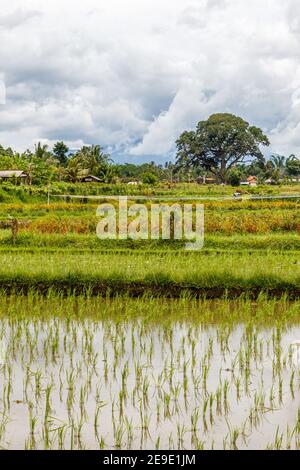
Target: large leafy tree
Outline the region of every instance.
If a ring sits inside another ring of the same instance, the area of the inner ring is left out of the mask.
[[[68,158],[67,155],[69,151],[69,149],[66,144],[62,141],[56,143],[53,148],[53,153],[55,157],[58,161],[61,166],[66,167],[68,162]]]
[[[186,168],[191,167],[204,169],[214,174],[221,182],[225,182],[228,171],[247,158],[252,157],[263,160],[263,155],[260,148],[260,145],[268,146],[270,144],[268,138],[259,127],[251,126],[247,122],[241,118],[231,114],[224,113],[211,115],[206,121],[200,121],[197,126],[195,131],[187,131],[183,132],[176,142],[177,148],[177,166]]]

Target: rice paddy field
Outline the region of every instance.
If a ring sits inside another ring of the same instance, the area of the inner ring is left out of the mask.
[[[175,300],[147,297],[136,299],[121,297],[110,298],[73,296],[64,297],[49,293],[46,298],[31,292],[27,296],[0,294],[2,361],[0,373],[0,397],[1,401],[0,446],[6,449],[261,449],[300,449],[300,371],[291,345],[300,335],[299,312],[300,302],[289,303],[285,297],[278,301],[272,301],[261,296],[255,304],[249,300],[193,300],[186,298]]]
[[[147,292],[153,295],[164,295],[170,297],[177,297],[184,293],[195,295],[205,294],[210,297],[220,297],[228,291],[228,295],[252,294],[256,297],[261,292],[272,293],[278,297],[287,294],[291,299],[300,295],[300,261],[296,253],[282,254],[266,253],[204,254],[200,252],[166,253],[146,253],[132,254],[127,252],[119,253],[47,253],[1,253],[0,280],[3,288],[8,292],[17,291],[27,291],[33,288],[44,293],[51,289],[67,294],[71,292],[100,294],[105,295],[127,293],[137,296]]]
[[[98,239],[96,235],[96,202],[83,200],[47,201],[47,192],[29,195],[0,190],[0,448],[5,449],[261,449],[300,449],[300,187],[281,188],[282,199],[251,200],[251,193],[243,200],[231,200],[229,188],[212,188],[204,194],[204,188],[193,185],[189,187],[155,190],[155,194],[202,197],[205,208],[205,244],[203,250],[188,253],[180,240],[119,241]],[[10,217],[18,218],[19,230],[13,236]],[[272,192],[278,197],[280,188],[263,189]],[[222,195],[225,200],[213,200]]]

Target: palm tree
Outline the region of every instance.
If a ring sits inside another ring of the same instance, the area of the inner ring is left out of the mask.
[[[293,154],[289,156],[286,162],[286,171],[288,176],[293,177],[298,177],[300,173],[300,159]]]
[[[44,144],[43,146],[40,141],[39,143],[35,144],[35,152],[34,150],[35,157],[41,160],[45,160],[48,158],[49,154],[48,149],[48,145]]]
[[[82,172],[82,167],[81,163],[77,157],[73,157],[69,162],[68,166],[66,170],[66,173],[68,177],[71,181],[72,183],[76,183],[78,180],[80,176],[81,170]]]
[[[270,158],[273,164],[276,169],[283,169],[285,166],[286,157],[279,155],[272,155]]]
[[[83,146],[80,151],[76,155],[81,161],[84,168],[88,169],[90,173],[94,174],[98,174],[106,168],[111,160],[109,155],[104,153],[99,145],[93,145],[91,146]]]
[[[273,177],[277,180],[278,180],[284,175],[285,171],[286,157],[281,155],[272,155],[270,159],[275,171]]]
[[[169,178],[171,183],[173,183],[173,174],[176,169],[176,168],[174,163],[170,161],[169,161],[165,163],[165,169],[167,170]]]
[[[299,160],[300,159],[293,154],[291,154],[286,160],[286,164],[288,164],[288,163],[297,161],[298,162]]]
[[[42,145],[41,142],[38,142],[38,144],[35,144],[35,148],[34,155],[36,158],[36,159],[44,162],[48,165],[55,165],[55,160],[52,154],[48,149],[48,145],[46,144]]]

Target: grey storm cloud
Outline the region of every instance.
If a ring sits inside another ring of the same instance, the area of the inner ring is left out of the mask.
[[[63,139],[72,147],[96,142],[108,147],[115,153],[135,159],[147,156],[165,158],[173,155],[175,139],[183,130],[194,127],[197,122],[215,112],[233,112],[262,127],[270,136],[273,151],[281,153],[300,153],[300,6],[298,0],[251,0],[151,0],[110,0],[88,0],[84,2],[31,0],[25,3],[20,0],[1,0],[3,5],[0,17],[1,64],[0,77],[4,77],[6,88],[6,103],[0,106],[0,144],[21,149],[32,146],[38,139],[51,145],[57,140]]]

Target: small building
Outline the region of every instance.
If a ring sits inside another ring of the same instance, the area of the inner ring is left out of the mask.
[[[21,170],[0,170],[0,182],[3,181],[11,181],[17,184],[23,185],[28,183],[29,175]]]
[[[257,177],[255,176],[249,176],[247,179],[247,181],[243,181],[239,184],[242,186],[257,186],[258,182]]]
[[[80,178],[80,182],[87,183],[101,183],[101,179],[93,175],[87,175],[87,176]]]
[[[203,176],[201,176],[196,179],[196,180],[198,184],[216,184],[217,182],[216,178]]]
[[[247,181],[250,187],[251,186],[257,186],[258,181],[256,176],[249,176],[247,179]]]
[[[86,183],[101,183],[101,179],[97,177],[94,175],[90,174],[88,170],[82,170],[80,173],[78,178],[79,182]]]
[[[274,185],[275,184],[275,180],[271,179],[273,178],[268,178],[270,179],[265,180],[265,184],[268,185]]]

